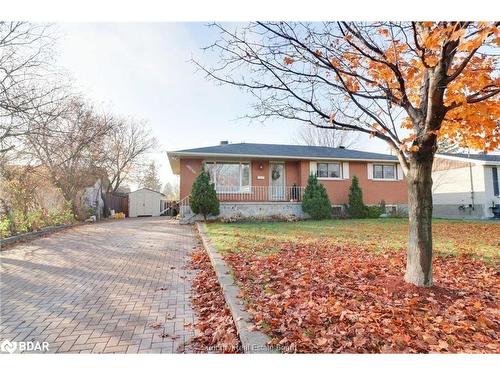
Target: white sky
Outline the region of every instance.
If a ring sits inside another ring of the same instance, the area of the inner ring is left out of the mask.
[[[174,179],[166,155],[166,151],[214,145],[223,140],[234,142],[277,143],[293,143],[300,125],[294,122],[281,120],[270,121],[264,125],[236,119],[250,112],[251,98],[237,88],[217,85],[214,81],[207,81],[203,73],[196,70],[195,66],[189,61],[192,57],[208,58],[200,49],[216,40],[216,31],[201,23],[74,23],[57,25],[61,35],[58,45],[58,64],[70,73],[78,89],[91,100],[102,103],[115,114],[147,120],[160,144],[159,151],[151,155],[159,164],[163,183]],[[387,153],[389,148],[381,141],[373,139],[368,142],[360,141],[357,149]]]

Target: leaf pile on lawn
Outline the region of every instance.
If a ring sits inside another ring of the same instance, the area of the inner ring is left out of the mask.
[[[197,330],[197,335],[191,340],[190,345],[195,352],[241,353],[241,346],[233,320],[230,312],[226,305],[221,288],[218,281],[207,254],[204,249],[197,249],[192,255],[190,262],[190,268],[197,270],[198,272],[193,281],[192,286],[192,305],[199,321],[194,325]]]
[[[469,256],[437,257],[434,261],[434,287],[420,288],[404,283],[405,256],[401,252],[393,251],[378,254],[356,246],[340,246],[326,239],[307,243],[266,241],[243,249],[240,241],[238,251],[229,251],[224,258],[235,272],[249,311],[254,317],[256,327],[273,337],[271,344],[282,346],[284,352],[367,353],[405,352],[410,353],[457,352],[499,353],[499,297],[500,273],[495,265],[484,263]],[[266,246],[275,248],[266,254]]]

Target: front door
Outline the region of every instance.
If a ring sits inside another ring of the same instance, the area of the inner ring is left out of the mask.
[[[276,201],[285,200],[285,167],[284,163],[270,163],[270,179],[269,177],[270,185],[270,194],[269,200]]]

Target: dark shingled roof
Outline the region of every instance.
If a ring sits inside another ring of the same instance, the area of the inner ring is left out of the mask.
[[[300,159],[314,158],[337,159],[382,160],[393,161],[397,161],[396,157],[391,155],[353,150],[349,149],[325,147],[296,145],[268,144],[242,143],[235,143],[231,144],[223,144],[215,146],[181,150],[173,152],[173,154],[180,153],[198,153],[202,155],[208,155],[213,154],[220,155],[224,154],[231,155],[259,156],[292,157]]]
[[[490,162],[500,162],[500,155],[479,154],[475,154],[455,153],[443,153],[437,155],[441,155],[462,158],[481,161]]]

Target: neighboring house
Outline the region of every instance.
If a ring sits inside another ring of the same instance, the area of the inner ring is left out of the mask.
[[[448,218],[472,218],[483,219],[493,217],[492,206],[500,204],[500,188],[499,184],[500,172],[500,155],[468,154],[436,154],[433,169],[433,211],[435,217]]]
[[[189,214],[189,196],[193,182],[203,168],[209,172],[221,204],[221,217],[303,216],[300,202],[310,173],[316,174],[319,180],[326,188],[334,209],[341,211],[348,202],[349,187],[353,176],[358,176],[363,193],[364,201],[366,205],[377,205],[384,200],[388,210],[407,209],[407,189],[402,171],[395,156],[338,148],[310,146],[243,143],[233,144],[223,142],[216,146],[168,152],[169,161],[174,173],[180,176],[180,210],[185,216]]]
[[[129,194],[129,217],[160,216],[165,209],[165,197],[162,193],[146,188],[142,188],[130,193]]]

